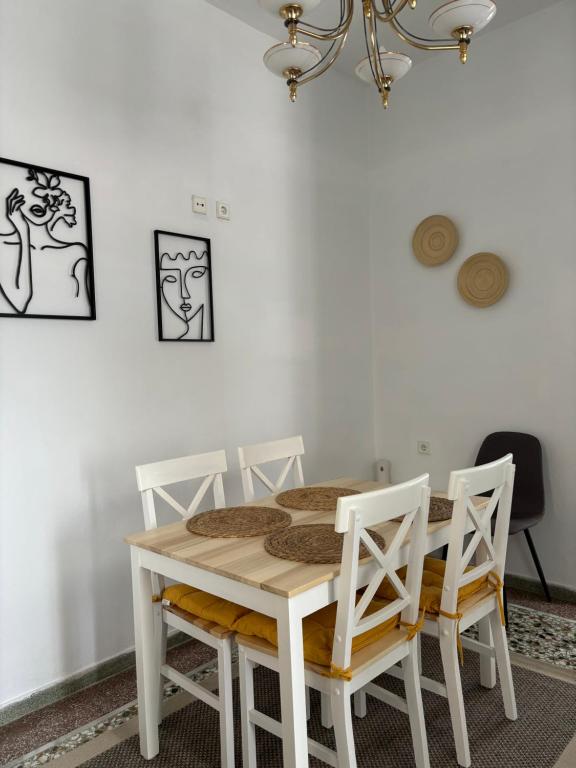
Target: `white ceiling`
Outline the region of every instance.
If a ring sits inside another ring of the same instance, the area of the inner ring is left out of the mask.
[[[257,0],[205,0],[210,4],[223,10],[255,28],[281,40],[286,40],[286,31],[280,19],[262,9]],[[498,8],[495,18],[481,35],[550,5],[560,0],[495,0]],[[355,18],[348,42],[336,65],[341,72],[352,73],[359,60],[366,56],[361,17],[361,0],[356,0]],[[427,23],[431,12],[441,4],[443,0],[418,0],[416,9],[405,8],[401,17],[405,26],[412,32],[426,36],[435,36]],[[335,0],[325,0],[308,18],[311,22],[323,26],[333,25],[340,5]],[[385,24],[385,28],[380,42],[391,50],[396,50],[408,53],[415,62],[428,54],[401,42]],[[473,42],[470,54],[473,56]]]

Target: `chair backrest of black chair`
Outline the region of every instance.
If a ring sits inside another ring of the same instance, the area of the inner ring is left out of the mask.
[[[480,448],[476,461],[476,465],[484,464],[498,459],[507,454],[512,453],[516,471],[511,517],[516,518],[543,515],[545,503],[543,477],[542,450],[540,442],[535,436],[529,434],[514,432],[495,432],[485,438]]]

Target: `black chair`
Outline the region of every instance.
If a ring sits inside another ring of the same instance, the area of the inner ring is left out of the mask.
[[[551,595],[529,529],[541,521],[544,514],[545,503],[541,443],[535,436],[523,433],[511,432],[495,432],[485,438],[480,448],[475,465],[491,462],[509,453],[513,454],[516,469],[509,535],[513,535],[523,531],[547,600],[551,603]]]

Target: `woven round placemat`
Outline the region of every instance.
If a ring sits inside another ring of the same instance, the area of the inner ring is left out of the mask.
[[[439,522],[449,520],[452,518],[453,506],[453,501],[447,499],[435,497],[431,497],[430,501],[429,516],[429,522]]]
[[[291,516],[282,510],[260,506],[243,506],[218,509],[205,512],[191,518],[186,522],[186,527],[189,532],[209,537],[220,538],[237,538],[261,536],[286,527],[290,525],[292,521]]]
[[[425,219],[419,224],[414,233],[412,243],[413,251],[419,262],[426,266],[433,267],[444,263],[452,257],[458,245],[459,238],[458,232],[452,220],[445,216],[439,215],[434,215]]]
[[[264,541],[264,547],[269,554],[287,560],[312,564],[325,564],[341,562],[344,535],[336,532],[331,524],[312,524],[294,526],[268,535]],[[381,549],[385,550],[385,541],[382,536],[373,530],[369,530],[370,535]],[[370,553],[362,543],[360,549],[359,559],[366,558]]]
[[[333,487],[303,487],[282,492],[276,496],[275,501],[282,506],[292,509],[314,511],[336,511],[338,498],[353,495],[361,493],[356,490]]]
[[[492,305],[499,301],[507,291],[509,283],[509,274],[506,265],[501,258],[492,253],[477,253],[466,260],[458,273],[458,290],[465,301],[475,307],[484,308]]]
[[[447,499],[435,497],[431,497],[430,502],[428,523],[430,523],[446,521],[451,519],[453,510],[453,502]],[[396,522],[402,522],[403,517],[393,519]]]

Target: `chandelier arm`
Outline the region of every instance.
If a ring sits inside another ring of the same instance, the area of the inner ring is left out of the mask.
[[[369,41],[369,35],[367,25],[366,17],[367,16],[363,15],[363,21],[365,44],[369,65],[375,83],[378,87],[377,76],[373,60],[372,53]]]
[[[394,7],[385,2],[384,5],[386,11],[382,12],[378,10],[375,0],[372,0],[372,9],[375,16],[380,22],[388,23],[398,15],[408,4],[410,0],[402,0]]]
[[[346,43],[349,30],[347,30],[339,41],[336,41],[339,43],[336,51],[328,58],[328,53],[324,58],[311,72],[312,73],[303,79],[297,79],[298,87],[312,81],[326,72],[334,63],[340,54]]]
[[[339,41],[335,40],[330,45],[323,55],[319,62],[308,69],[303,71],[298,77],[297,82],[299,86],[302,82],[302,79],[310,73],[314,71],[318,67],[328,58]]]
[[[385,75],[382,69],[377,33],[376,20],[371,14],[368,18],[368,23],[369,37],[366,38],[368,49],[369,61],[373,61],[373,67],[372,71],[375,75],[375,82],[380,93],[385,86]]]
[[[416,48],[423,50],[439,50],[444,51],[455,50],[459,50],[459,42],[452,43],[447,41],[441,40],[437,42],[431,39],[427,42],[418,42],[421,40],[428,40],[425,38],[417,38],[400,26],[396,19],[391,19],[390,25],[399,38]]]
[[[333,34],[337,31],[340,30],[344,22],[346,14],[346,10],[345,0],[340,0],[340,22],[334,27],[323,27],[305,22],[300,19],[297,21],[300,28],[304,27],[313,31],[320,33],[326,33]]]
[[[371,47],[368,38],[368,29],[366,25],[366,16],[362,15],[362,19],[364,26],[364,43],[366,47],[366,52],[368,55],[368,63],[370,66],[370,70],[372,73],[372,77],[377,88],[381,88],[378,84],[378,77],[374,68],[374,64]]]
[[[313,39],[323,41],[338,40],[348,33],[353,18],[354,6],[354,0],[345,0],[346,4],[346,11],[341,18],[340,24],[332,30],[325,33],[314,31],[315,28],[305,23],[300,22],[298,25],[298,32],[302,35],[309,37]]]

